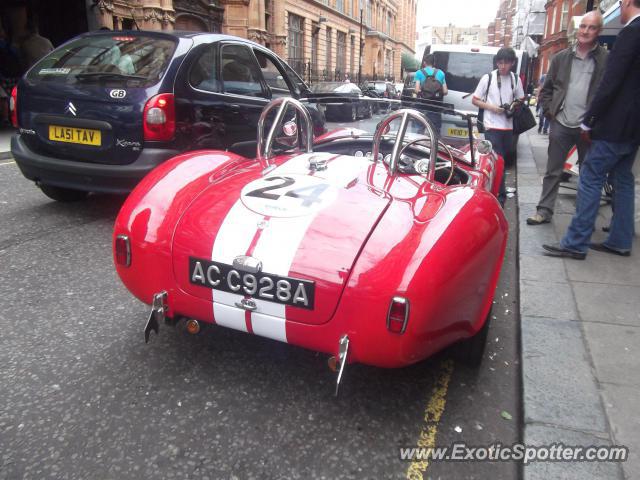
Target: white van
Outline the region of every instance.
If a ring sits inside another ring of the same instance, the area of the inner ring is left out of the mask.
[[[443,101],[448,104],[452,104],[456,110],[477,111],[471,100],[472,94],[483,75],[497,68],[493,59],[500,47],[464,45],[436,44],[425,47],[424,56],[433,53],[435,66],[445,73],[448,92]],[[466,123],[459,117],[443,114],[442,119],[441,135],[451,144],[462,143],[463,139],[468,141],[468,128]],[[522,50],[515,50],[518,60],[513,69],[514,73],[520,76],[524,91],[527,92],[529,81],[528,75],[530,62],[528,54]],[[517,144],[516,138],[513,146]]]

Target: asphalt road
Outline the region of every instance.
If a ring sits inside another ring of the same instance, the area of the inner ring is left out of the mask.
[[[326,368],[326,356],[270,340],[216,327],[195,337],[166,327],[145,346],[142,333],[148,309],[128,293],[116,277],[111,258],[111,229],[123,197],[96,195],[79,204],[52,203],[21,175],[12,160],[0,161],[0,438],[0,479],[171,479],[269,479],[516,478],[519,471],[514,463],[409,462],[400,460],[400,448],[465,441],[468,445],[510,444],[519,440],[521,418],[518,349],[516,238],[513,230],[497,296],[485,360],[479,371],[456,365],[447,352],[414,366],[397,370],[384,370],[358,365],[349,365],[339,399],[333,397],[334,375]],[[513,198],[507,204],[508,220],[516,226]],[[382,117],[358,123],[368,130]]]

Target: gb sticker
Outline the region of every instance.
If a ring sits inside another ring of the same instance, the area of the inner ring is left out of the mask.
[[[122,89],[112,89],[109,94],[111,98],[117,99],[121,99],[125,98],[126,94],[126,91]]]

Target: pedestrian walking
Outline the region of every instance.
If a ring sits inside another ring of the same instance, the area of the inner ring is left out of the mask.
[[[589,104],[603,76],[608,51],[598,44],[598,36],[602,30],[603,18],[599,12],[593,11],[583,16],[579,25],[576,45],[561,51],[553,57],[539,97],[540,104],[543,114],[550,122],[550,130],[546,171],[543,181],[542,190],[535,214],[527,218],[527,225],[538,225],[551,222],[567,156],[573,145],[577,146],[579,165],[583,160],[589,145],[581,137],[580,125]]]
[[[514,101],[524,102],[524,93],[522,84],[518,76],[514,74],[511,70],[517,59],[515,51],[511,48],[504,47],[499,49],[495,58],[498,69],[484,75],[479,82],[473,94],[472,103],[479,108],[485,110],[484,114],[485,138],[491,142],[495,152],[505,158],[511,150],[513,141],[513,122],[512,118],[515,107]],[[503,174],[498,199],[503,206],[506,198],[505,176]]]
[[[592,139],[591,146],[580,171],[576,210],[567,231],[559,244],[542,246],[552,256],[584,259],[589,248],[622,256],[630,256],[634,232],[634,178],[632,168],[640,143],[640,110],[638,102],[640,95],[640,0],[621,0],[620,5],[620,20],[625,25],[619,33],[608,59],[603,79],[585,116],[581,127],[587,140]],[[599,207],[602,188],[609,173],[612,173],[614,210],[607,239],[601,243],[590,243]]]
[[[445,74],[441,69],[434,68],[435,58],[433,54],[429,54],[425,56],[422,69],[417,71],[414,76],[415,84],[415,91],[418,98],[436,102],[431,104],[433,108],[427,107],[427,116],[434,126],[435,129],[439,134],[441,126],[441,112],[437,102],[442,102],[442,98],[448,93]]]

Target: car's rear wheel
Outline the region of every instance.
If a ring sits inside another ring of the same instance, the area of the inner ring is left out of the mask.
[[[57,201],[62,202],[74,202],[83,200],[87,197],[89,192],[65,188],[48,185],[40,185],[40,188],[45,195],[50,198]]]
[[[484,324],[480,330],[473,336],[454,345],[453,352],[455,359],[470,367],[476,368],[480,366],[485,350],[491,317],[492,309],[490,308],[485,320]]]

